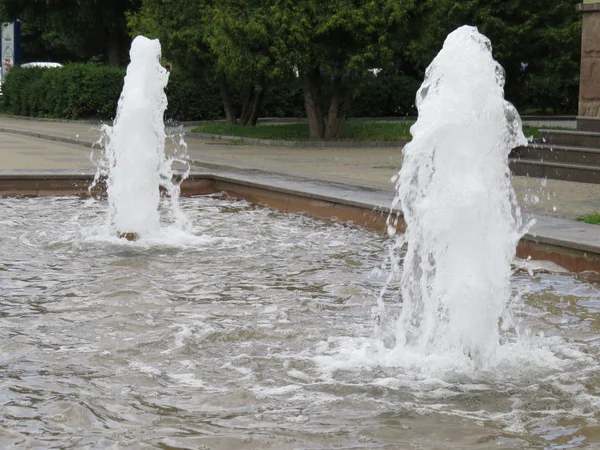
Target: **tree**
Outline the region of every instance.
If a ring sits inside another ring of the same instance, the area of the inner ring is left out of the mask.
[[[576,0],[558,0],[551,2],[539,0],[429,0],[424,5],[419,36],[415,36],[407,52],[414,63],[422,72],[440,49],[447,34],[459,26],[466,24],[474,25],[492,41],[494,56],[504,68],[506,73],[506,97],[521,108],[532,107],[539,109],[551,108],[556,112],[576,111],[580,57],[581,20],[575,9]]]
[[[132,35],[143,34],[147,36],[160,39],[164,55],[192,79],[210,79],[218,82],[226,118],[232,123],[236,123],[238,116],[226,71],[217,67],[217,61],[208,43],[207,35],[210,24],[212,2],[208,0],[180,0],[176,2],[169,0],[142,0],[142,7],[137,11],[128,15],[128,24]]]
[[[273,50],[278,56],[280,66],[297,67],[304,94],[305,109],[309,126],[309,137],[315,139],[330,139],[340,135],[343,122],[350,107],[349,101],[352,97],[353,85],[371,68],[393,64],[394,55],[393,48],[400,39],[415,7],[413,0],[373,0],[369,1],[349,0],[271,0],[268,12],[277,31]]]
[[[296,70],[302,86],[310,136],[314,139],[329,139],[340,135],[342,124],[348,111],[356,82],[366,75],[369,68],[393,65],[395,48],[414,9],[414,0],[326,0],[224,0],[217,2],[206,0],[185,0],[178,2],[167,0],[144,0],[140,14],[131,16],[130,24],[135,29],[140,24],[145,24],[142,28],[158,30],[159,37],[166,45],[168,57],[180,59],[182,55],[189,55],[191,49],[201,49],[202,56],[214,63],[213,67],[220,85],[226,116],[232,122],[255,124],[261,101],[266,88],[289,78]],[[229,86],[231,79],[245,86],[241,111],[234,106]]]
[[[288,79],[292,72],[291,68],[285,69],[278,66],[278,60],[271,50],[274,42],[273,37],[277,34],[268,9],[264,8],[262,0],[222,0],[212,5],[210,12],[210,18],[207,30],[207,41],[216,59],[218,70],[222,73],[229,73],[231,77],[241,80],[245,87],[242,99],[242,106],[239,118],[240,125],[256,125],[263,97],[268,85],[269,87],[284,79]]]
[[[86,60],[99,56],[110,64],[117,65],[125,61],[130,42],[127,32],[125,17],[125,11],[138,9],[141,0],[105,0],[101,2],[96,0],[0,0],[0,13],[3,19],[10,21],[17,19],[22,21],[25,35],[32,48],[38,47],[36,52],[56,53],[64,55],[73,60]]]
[[[272,30],[258,0],[226,0],[215,2],[208,0],[184,0],[176,2],[169,0],[143,0],[142,8],[128,17],[128,22],[133,34],[141,33],[161,39],[164,55],[176,65],[184,68],[190,78],[201,78],[213,80],[218,83],[227,121],[244,125],[256,125],[263,98],[268,84],[276,83],[281,77],[269,52]]]

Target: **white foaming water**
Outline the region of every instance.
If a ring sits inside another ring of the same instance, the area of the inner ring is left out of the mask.
[[[106,176],[109,207],[109,227],[113,233],[135,233],[141,238],[156,235],[160,230],[160,215],[159,210],[160,196],[159,187],[164,188],[171,202],[167,212],[177,228],[182,229],[188,226],[187,219],[178,206],[179,184],[173,183],[172,162],[183,160],[165,157],[165,133],[164,115],[167,105],[165,90],[169,77],[167,70],[160,64],[161,48],[159,41],[139,36],[134,39],[130,51],[130,59],[113,126],[103,125],[104,154],[96,175],[96,181]]]
[[[420,355],[463,355],[474,360],[477,366],[486,366],[497,353],[500,343],[499,322],[509,319],[504,310],[511,297],[510,285],[511,265],[518,241],[525,231],[520,212],[510,180],[508,154],[514,147],[527,144],[516,109],[503,96],[504,70],[492,57],[490,41],[473,27],[463,26],[448,36],[441,51],[427,69],[425,80],[417,94],[418,120],[410,130],[414,140],[405,147],[402,167],[398,175],[397,194],[394,204],[402,209],[407,226],[407,232],[396,241],[392,254],[397,255],[403,245],[408,244],[401,270],[396,255],[395,270],[401,271],[402,310],[396,326],[396,348]]]

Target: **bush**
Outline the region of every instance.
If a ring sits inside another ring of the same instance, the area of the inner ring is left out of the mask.
[[[297,118],[305,116],[303,93],[300,84],[299,80],[294,80],[286,86],[281,86],[267,90],[263,99],[261,114],[262,117],[293,117]]]
[[[3,85],[0,106],[3,111],[15,115],[72,119],[92,119],[111,120],[115,115],[125,73],[124,68],[87,63],[72,63],[60,68],[25,68],[15,67],[8,75]],[[403,76],[380,76],[368,76],[357,86],[351,104],[351,117],[374,117],[415,115],[414,100],[419,85],[419,80]],[[217,83],[209,79],[194,79],[176,69],[171,74],[166,91],[169,102],[165,118],[178,121],[210,120],[223,117],[223,108]],[[298,79],[293,78],[287,84],[268,89],[264,96],[261,117],[304,117],[303,93]],[[241,104],[241,86],[232,86],[235,103]]]
[[[91,63],[66,64],[63,68],[25,68],[15,67],[6,78],[2,88],[1,107],[4,112],[16,115],[73,119],[94,119],[109,120],[114,118],[126,71],[119,67],[99,65]],[[217,87],[207,88],[210,83],[186,79],[176,71],[171,73],[169,83],[166,91],[169,103],[165,119],[184,120],[198,120],[213,119],[222,116],[222,105]]]
[[[90,63],[85,64],[74,64],[66,66],[64,71],[67,79],[63,86],[66,87],[66,104],[61,105],[63,114],[70,115],[74,118],[86,118],[109,119],[113,118],[115,114],[119,97],[123,86],[124,70],[118,67],[97,65]],[[61,104],[55,100],[55,104]]]
[[[44,69],[36,68],[32,68],[29,70],[24,70],[16,66],[7,76],[2,86],[2,109],[6,112],[16,114],[29,115],[29,106],[32,93],[31,89],[33,82],[43,74]]]
[[[547,76],[531,74],[527,76],[522,92],[515,96],[515,104],[520,111],[528,109],[539,113],[562,114],[577,115],[578,108],[579,76],[574,76],[569,79],[556,75]]]
[[[356,90],[351,104],[350,113],[350,117],[399,117],[417,114],[415,103],[416,93],[422,81],[412,77],[400,75],[380,75],[378,76],[367,76],[358,86]]]
[[[166,119],[178,121],[209,120],[217,119],[224,116],[222,101],[218,87],[216,83],[212,83],[207,80],[194,80],[184,77],[186,76],[177,70],[173,70],[170,75],[169,81],[166,90],[168,101],[168,107],[165,114]]]
[[[123,83],[124,70],[117,67],[96,65],[91,63],[85,64],[68,64],[61,68],[24,68],[16,67],[7,75],[3,88],[2,105],[5,112],[18,115],[41,117],[49,117],[73,119],[111,119],[115,114],[117,103]]]

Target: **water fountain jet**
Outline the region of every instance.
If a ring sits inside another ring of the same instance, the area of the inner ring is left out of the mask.
[[[109,207],[109,224],[116,236],[132,241],[154,234],[160,230],[160,187],[164,188],[167,196],[171,198],[171,212],[178,225],[185,225],[187,220],[178,205],[179,185],[174,183],[172,165],[174,158],[165,157],[165,133],[164,114],[168,104],[165,92],[170,73],[160,64],[161,48],[159,41],[140,36],[133,40],[130,51],[130,59],[113,126],[104,125],[102,129],[104,146],[103,160],[99,163],[96,179],[106,178]]]
[[[488,365],[500,343],[499,322],[507,318],[505,308],[510,298],[511,262],[515,255],[516,246],[525,229],[510,179],[508,156],[513,147],[527,144],[516,109],[503,98],[504,70],[492,57],[491,42],[474,27],[465,26],[456,30],[447,37],[443,48],[428,68],[425,79],[417,94],[418,119],[411,129],[412,141],[405,147],[402,167],[398,175],[397,194],[394,204],[402,209],[408,230],[396,243],[393,252],[408,244],[401,275],[402,311],[396,325],[396,347],[426,356],[434,354],[458,354],[473,359],[478,366]]]

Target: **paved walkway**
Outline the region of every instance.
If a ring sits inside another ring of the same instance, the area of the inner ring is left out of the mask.
[[[206,167],[254,169],[369,187],[393,190],[391,178],[399,169],[401,162],[401,148],[302,148],[268,147],[253,145],[233,145],[218,141],[200,139],[189,135],[187,139],[189,156],[197,167]],[[89,148],[82,146],[94,144],[100,137],[100,126],[83,123],[24,120],[0,116],[0,170],[80,170],[93,168]],[[522,209],[526,212],[570,219],[593,212],[600,212],[600,185],[520,177],[512,177]],[[172,150],[174,144],[170,143],[168,147]],[[84,145],[75,145],[74,140]]]

